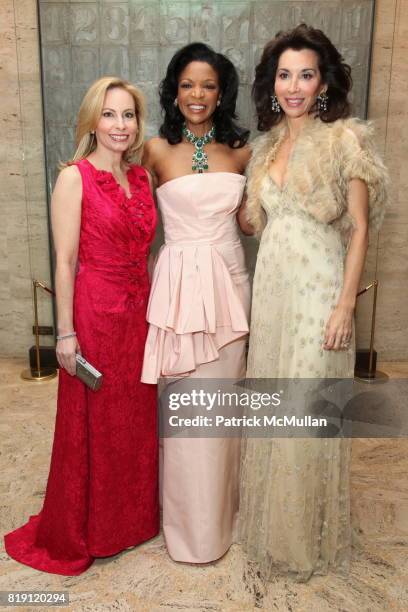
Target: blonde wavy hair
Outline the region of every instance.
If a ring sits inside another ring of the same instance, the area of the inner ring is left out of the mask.
[[[106,94],[108,90],[115,88],[121,88],[128,92],[133,98],[135,103],[135,109],[138,125],[138,132],[135,141],[124,154],[123,159],[128,164],[140,162],[144,142],[145,124],[145,102],[143,94],[134,86],[129,82],[118,77],[106,76],[99,79],[92,84],[86,93],[83,99],[78,113],[75,138],[76,150],[72,159],[65,163],[60,164],[61,168],[65,167],[85,158],[96,149],[97,143],[95,135],[93,133],[96,128],[100,119]]]

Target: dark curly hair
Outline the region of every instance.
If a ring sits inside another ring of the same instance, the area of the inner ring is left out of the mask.
[[[213,115],[213,122],[216,129],[215,140],[220,143],[226,143],[232,148],[240,148],[247,143],[249,136],[249,131],[238,126],[233,120],[237,118],[235,110],[238,92],[239,78],[233,63],[223,55],[215,51],[203,43],[196,42],[185,46],[175,53],[168,66],[165,78],[161,81],[159,90],[161,107],[164,114],[164,120],[159,130],[160,135],[165,138],[171,144],[176,144],[182,141],[182,129],[184,118],[178,107],[174,105],[174,101],[177,96],[179,76],[186,66],[194,61],[206,62],[215,70],[219,79],[221,99]]]
[[[350,104],[348,100],[348,94],[352,88],[351,67],[344,62],[341,55],[323,32],[319,30],[302,23],[295,28],[285,32],[279,32],[265,47],[260,62],[256,68],[252,92],[258,118],[258,130],[266,131],[281,121],[284,115],[282,110],[278,113],[272,111],[271,104],[271,97],[274,93],[274,85],[280,56],[285,51],[289,49],[297,50],[310,49],[316,52],[318,56],[318,64],[323,83],[327,85],[328,105],[327,111],[317,111],[316,106],[311,110],[325,122],[332,122],[340,118],[348,117],[350,113]]]

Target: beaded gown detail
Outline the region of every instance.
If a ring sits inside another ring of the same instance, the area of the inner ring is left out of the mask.
[[[51,464],[43,509],[26,524],[5,536],[6,551],[16,560],[39,570],[65,575],[77,575],[86,570],[96,557],[107,557],[154,537],[159,529],[158,494],[158,457],[156,387],[139,382],[147,327],[145,317],[149,291],[147,259],[156,224],[156,212],[146,173],[140,166],[131,166],[128,175],[131,198],[127,197],[111,173],[98,170],[86,159],[76,163],[82,178],[83,192],[78,264],[74,293],[74,324],[83,356],[104,375],[103,384],[97,392],[90,391],[79,379],[60,369],[57,413]]]
[[[249,282],[236,219],[245,184],[244,176],[228,172],[212,172],[203,174],[187,175],[170,180],[156,190],[164,226],[165,242],[159,254],[154,272],[147,316],[150,325],[145,350],[142,381],[154,383],[160,378],[168,377],[172,380],[182,377],[217,379],[243,377],[245,373],[245,353],[250,295]],[[238,510],[240,445],[239,438],[168,438],[163,438],[163,468],[162,472],[163,528],[169,554],[176,561],[203,563],[212,561],[222,556],[232,543]]]
[[[357,119],[339,120],[328,125],[317,119],[309,122],[298,136],[287,165],[285,181],[280,188],[269,175],[269,166],[286,134],[285,121],[255,140],[248,175],[248,220],[260,232],[263,226],[254,279],[247,378],[353,378],[355,357],[354,336],[348,349],[336,351],[322,349],[326,324],[339,299],[344,280],[344,262],[353,226],[348,209],[349,180],[359,179],[367,184],[369,199],[369,225],[377,230],[381,224],[387,199],[387,172],[373,145],[371,127]],[[242,463],[239,531],[241,541],[250,559],[258,562],[265,577],[271,580],[278,573],[289,573],[298,580],[305,581],[314,573],[325,573],[330,569],[345,570],[348,565],[351,538],[349,488],[350,439],[342,438],[316,439],[247,438]]]
[[[262,188],[262,203],[268,218],[258,253],[254,282],[247,378],[340,378],[353,377],[354,348],[336,352],[322,350],[325,326],[329,315],[337,300],[342,285],[344,250],[338,230],[316,220],[298,206],[289,190],[280,190],[268,176]],[[346,567],[350,542],[348,481],[350,441],[346,439],[272,439],[250,438],[246,442],[245,457],[242,468],[240,523],[241,537],[249,557],[259,561],[266,576],[279,572],[293,573],[298,580],[307,580],[312,573],[325,573],[329,566]]]

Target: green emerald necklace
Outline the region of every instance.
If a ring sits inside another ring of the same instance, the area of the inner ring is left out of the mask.
[[[212,141],[215,136],[215,129],[214,125],[205,135],[199,137],[194,135],[184,124],[182,129],[182,133],[186,140],[194,145],[195,149],[192,158],[192,170],[195,172],[202,173],[208,170],[208,157],[204,150],[204,146]]]

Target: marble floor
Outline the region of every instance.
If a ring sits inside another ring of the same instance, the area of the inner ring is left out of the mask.
[[[98,560],[85,574],[77,577],[65,577],[42,573],[16,563],[6,556],[2,542],[0,556],[0,590],[68,590],[70,598],[69,609],[75,612],[96,611],[124,611],[149,612],[182,611],[243,612],[261,610],[284,612],[324,612],[328,611],[367,612],[408,609],[408,439],[359,439],[353,441],[352,480],[352,519],[356,536],[350,571],[347,577],[336,575],[312,578],[306,585],[279,578],[268,585],[263,584],[256,571],[236,545],[219,562],[203,566],[191,566],[172,562],[167,555],[162,535],[135,549],[129,550],[109,559]],[[21,381],[19,374],[25,365],[22,361],[0,359],[0,429],[2,442],[1,451],[1,534],[22,524],[30,514],[36,513],[40,508],[47,476],[55,410],[56,380],[40,384]],[[387,363],[379,368],[395,377],[408,377],[408,363]]]

